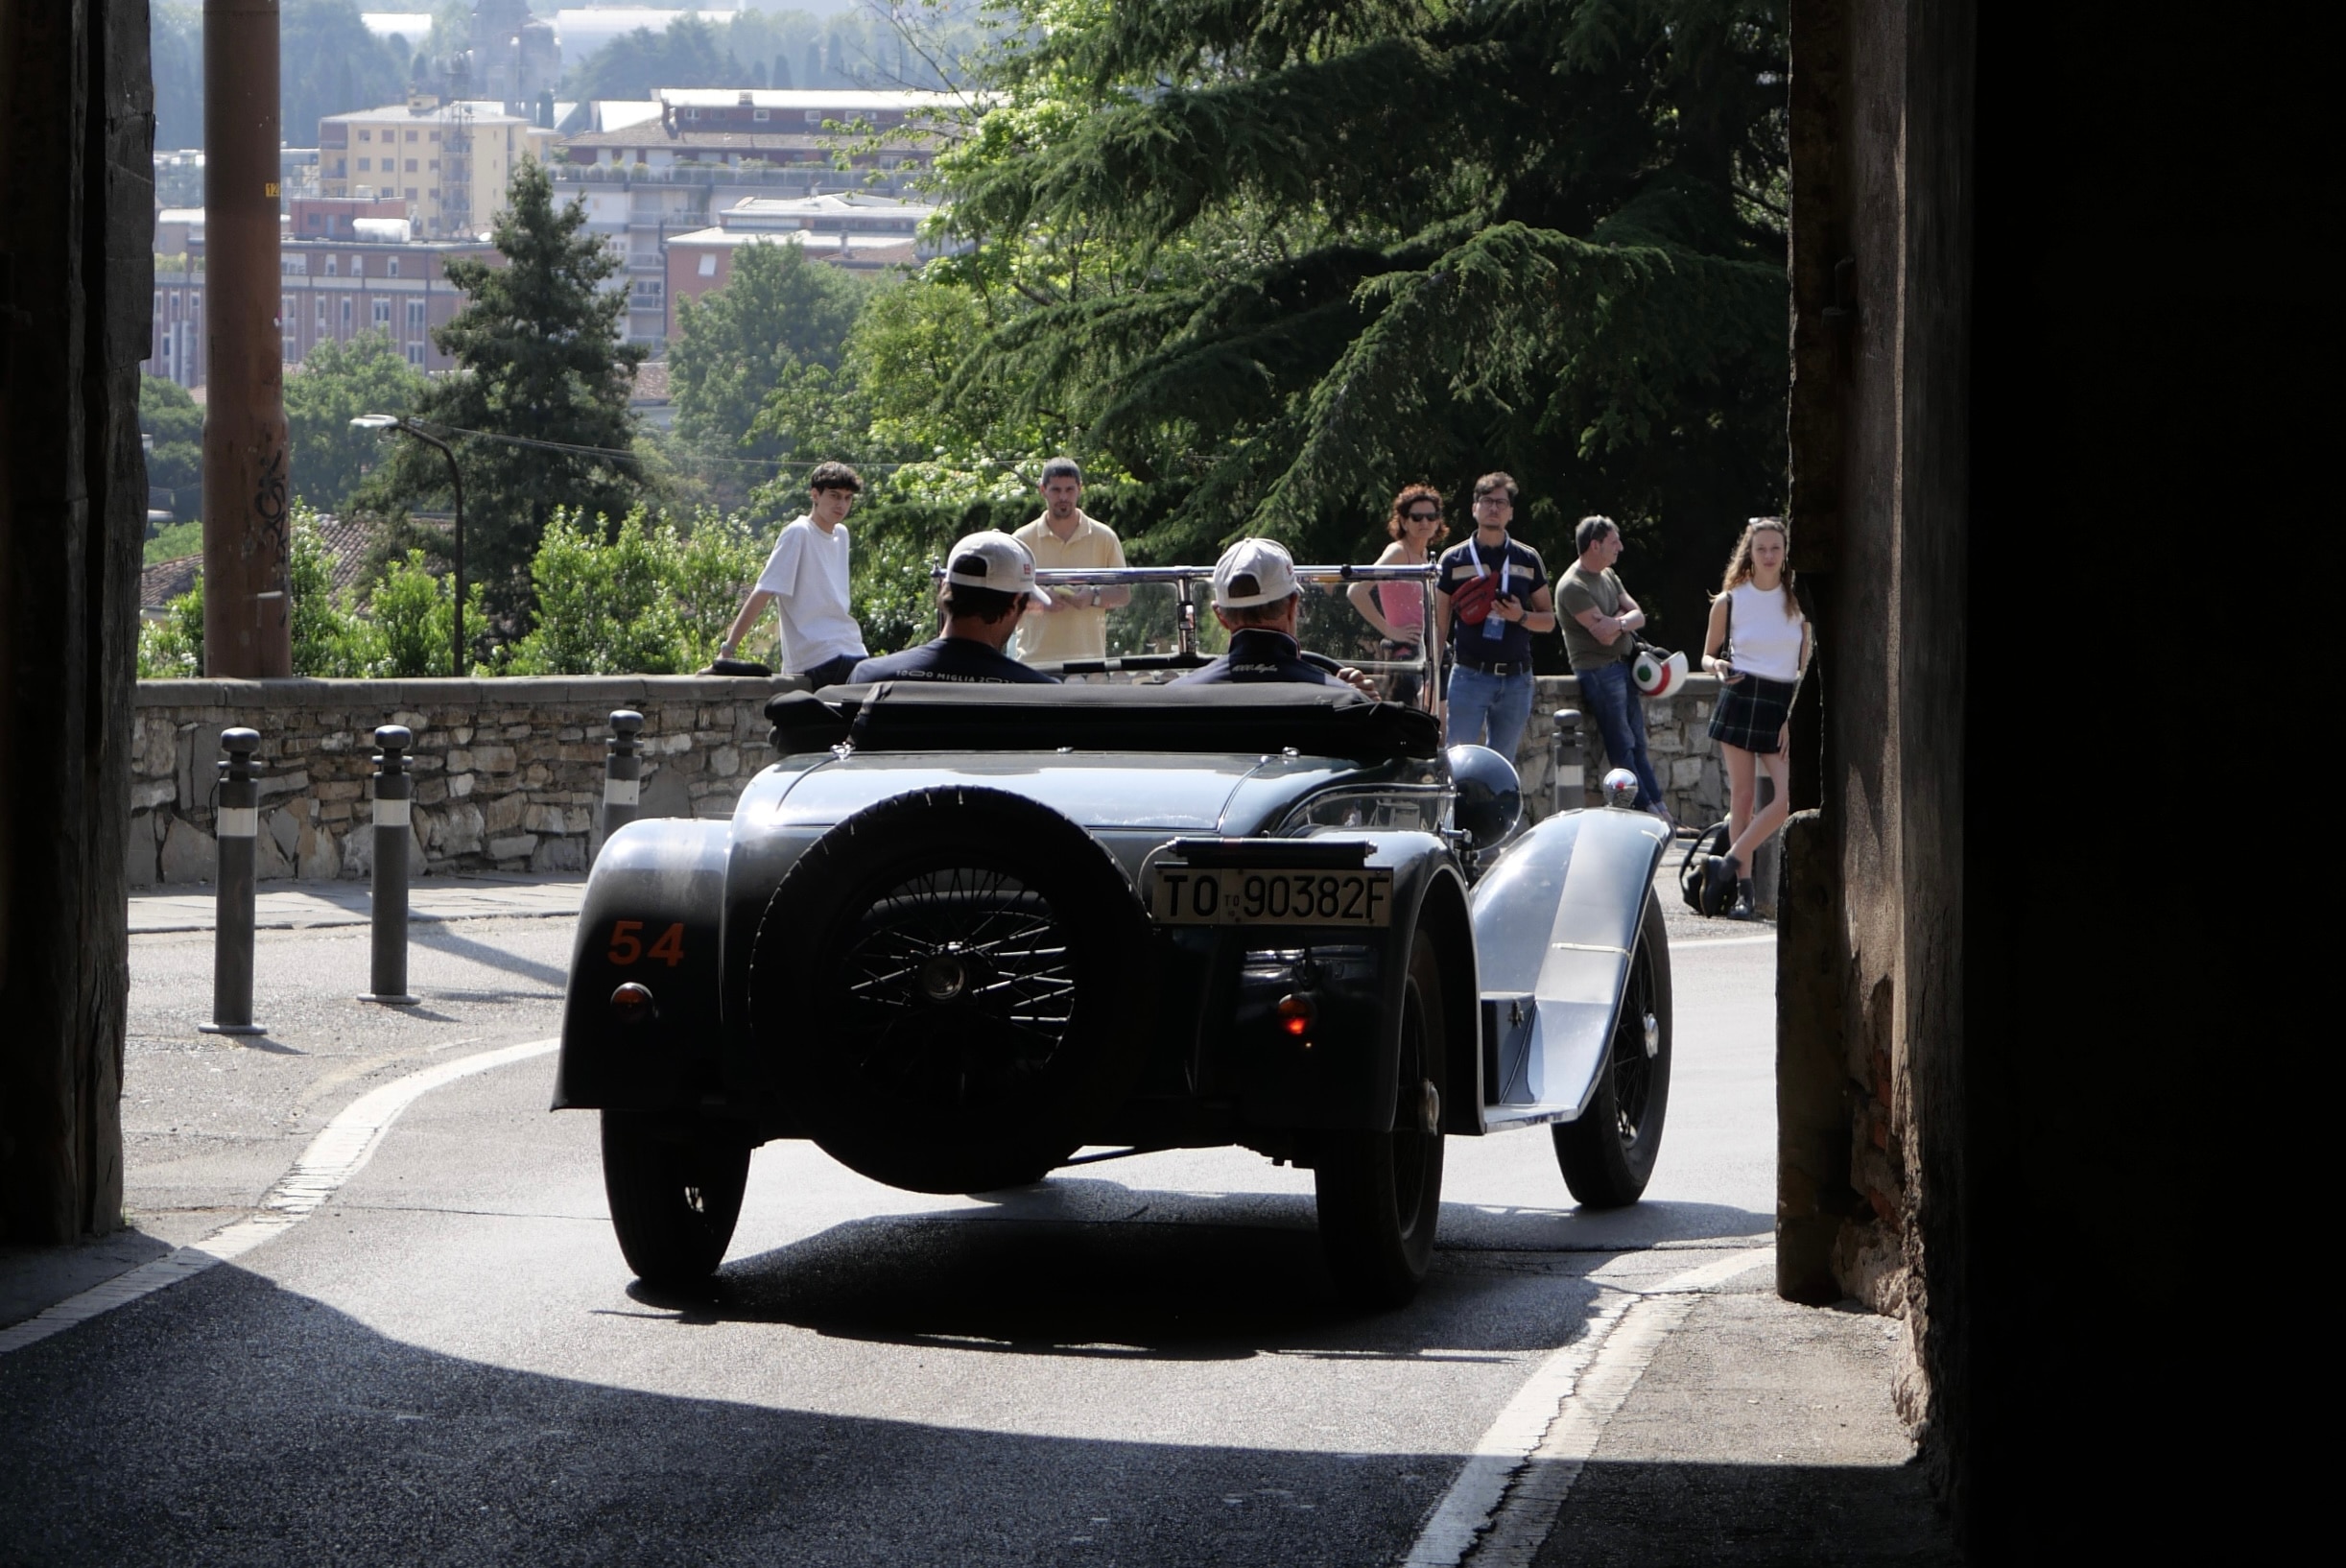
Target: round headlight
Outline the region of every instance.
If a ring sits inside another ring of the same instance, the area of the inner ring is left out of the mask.
[[[1449,747],[1446,754],[1455,791],[1454,820],[1457,828],[1467,835],[1477,849],[1486,849],[1505,840],[1521,820],[1523,807],[1520,778],[1511,763],[1498,751],[1473,744]]]

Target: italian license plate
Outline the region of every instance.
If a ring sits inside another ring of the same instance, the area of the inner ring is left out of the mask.
[[[1391,922],[1391,870],[1384,868],[1198,867],[1159,865],[1154,871],[1152,915],[1160,924],[1387,927]]]

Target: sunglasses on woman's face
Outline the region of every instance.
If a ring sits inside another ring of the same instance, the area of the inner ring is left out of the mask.
[[[1414,511],[1404,514],[1407,520],[1413,523],[1432,523],[1440,521],[1442,514],[1438,511],[1423,512]]]

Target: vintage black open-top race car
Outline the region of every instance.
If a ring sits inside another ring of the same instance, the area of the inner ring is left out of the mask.
[[[1336,1275],[1364,1300],[1398,1302],[1424,1277],[1437,1222],[1444,1139],[1549,1124],[1567,1185],[1584,1205],[1634,1202],[1651,1174],[1662,1132],[1671,1063],[1671,963],[1650,880],[1668,835],[1657,817],[1628,809],[1562,812],[1523,833],[1513,767],[1481,747],[1442,748],[1434,716],[1338,686],[1109,684],[1019,687],[888,684],[780,695],[769,705],[778,758],[746,789],[730,820],[652,820],[628,824],[604,845],[588,886],[568,990],[555,1107],[601,1109],[606,1188],[622,1250],[647,1282],[685,1284],[716,1269],[730,1240],[756,1144],[807,1137],[860,1173],[914,1191],[981,1192],[1035,1181],[1086,1148],[1131,1151],[1237,1144],[1314,1171],[1325,1249]],[[1189,640],[1163,666],[1197,661]]]

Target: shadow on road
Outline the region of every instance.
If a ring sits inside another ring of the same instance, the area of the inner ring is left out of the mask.
[[[643,1391],[467,1360],[415,1347],[230,1265],[0,1361],[0,1559],[11,1563],[664,1564],[1089,1563],[1344,1565],[1399,1561],[1461,1459],[1448,1452],[1365,1453],[1095,1439],[825,1414]],[[1011,1225],[916,1226],[894,1237],[913,1254],[893,1271],[816,1242],[792,1253],[799,1303],[912,1322],[987,1323],[1010,1306],[1070,1333],[1085,1312],[1197,1345],[1241,1293],[1258,1303],[1294,1291],[1279,1339],[1338,1339],[1359,1328],[1313,1279],[1293,1236],[1156,1231],[1071,1255],[1066,1241]],[[1910,1549],[1919,1477],[1896,1467],[1594,1464],[1540,1562],[1864,1564],[1950,1560]],[[1088,1304],[998,1283],[998,1305],[949,1308],[949,1279],[978,1260],[1001,1267],[1040,1261],[1055,1282],[1083,1281]],[[1010,1250],[945,1254],[958,1267],[925,1276],[918,1254],[937,1245]],[[915,1303],[892,1305],[876,1295],[888,1282],[913,1287]],[[760,1291],[767,1255],[735,1282]]]
[[[465,1361],[387,1338],[351,1318],[227,1265],[0,1362],[0,1560],[10,1563],[665,1564],[748,1562],[798,1564],[1123,1562],[1353,1564],[1395,1558],[1449,1481],[1456,1459],[1438,1454],[1342,1454],[1048,1437],[657,1394]]]
[[[562,995],[567,983],[567,970],[561,966],[523,958],[496,945],[463,937],[438,923],[419,923],[410,926],[410,939],[414,944],[542,983],[551,988],[554,998]],[[544,993],[514,993],[538,1000]]]
[[[1421,1298],[1402,1313],[1367,1312],[1339,1293],[1324,1265],[1309,1195],[1153,1193],[1105,1181],[1063,1179],[993,1196],[995,1209],[874,1218],[838,1224],[790,1246],[729,1262],[706,1289],[682,1295],[631,1287],[635,1300],[675,1311],[678,1322],[782,1322],[839,1338],[983,1351],[1150,1360],[1238,1360],[1269,1353],[1402,1360],[1484,1359],[1549,1349],[1577,1330],[1597,1294],[1586,1271],[1638,1241],[1558,1243],[1570,1213],[1445,1205],[1440,1250]],[[1765,1219],[1717,1205],[1651,1205],[1647,1225],[1742,1241]],[[1541,1280],[1539,1312],[1457,1310],[1474,1294],[1503,1292],[1527,1275]]]

